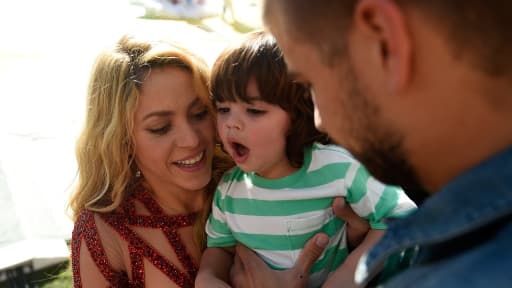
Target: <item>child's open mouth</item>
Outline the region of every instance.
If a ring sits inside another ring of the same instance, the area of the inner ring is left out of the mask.
[[[232,142],[234,141],[230,142],[230,143],[232,150],[235,153],[232,156],[236,162],[243,162],[248,156],[250,149],[245,146],[244,145],[237,142]]]

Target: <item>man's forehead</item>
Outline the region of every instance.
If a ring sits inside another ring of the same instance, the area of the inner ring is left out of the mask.
[[[262,14],[263,22],[266,26],[271,21],[272,14],[273,16],[277,10],[276,7],[274,7],[277,1],[275,0],[262,0]]]
[[[307,61],[304,57],[309,57],[312,55],[305,55],[307,51],[303,51],[305,47],[302,43],[300,44],[288,42],[292,39],[280,39],[276,36],[277,43],[283,54],[284,59],[286,64],[289,76],[293,79],[300,80],[304,78],[303,72],[304,66]]]
[[[297,52],[295,51],[294,51],[292,47],[287,47],[286,42],[284,41],[279,41],[279,40],[276,35],[276,37],[277,43],[283,54],[284,59],[287,67],[288,73],[292,77],[296,78],[300,76],[300,72],[297,70],[299,70],[295,62],[295,58],[292,54]]]
[[[278,46],[282,52],[287,65],[288,73],[293,79],[301,79],[303,76],[300,70],[301,63],[299,63],[304,61],[302,53],[305,51],[302,51],[305,46],[309,46],[305,41],[301,41],[292,37],[292,31],[290,31],[286,24],[285,17],[280,17],[277,14],[279,9],[270,9],[270,6],[275,6],[270,4],[270,0],[263,0],[264,3],[269,9],[264,9],[265,14],[264,15],[265,29],[275,37]]]

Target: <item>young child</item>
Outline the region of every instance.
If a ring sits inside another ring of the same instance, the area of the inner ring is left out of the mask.
[[[216,191],[206,229],[208,237],[207,248],[202,257],[199,273],[196,279],[196,287],[228,287],[230,269],[233,259],[233,247],[239,242],[255,251],[271,268],[280,270],[292,267],[306,241],[319,232],[324,232],[331,238],[324,253],[314,265],[310,274],[308,287],[318,287],[324,282],[329,274],[343,263],[348,254],[344,232],[344,222],[333,214],[331,207],[334,197],[344,196],[356,213],[369,220],[372,229],[385,229],[382,219],[403,214],[415,208],[414,204],[399,187],[386,186],[373,178],[348,152],[338,146],[319,144],[326,143],[327,137],[314,128],[313,105],[308,88],[290,79],[287,74],[287,67],[274,39],[264,32],[256,32],[249,35],[240,46],[225,49],[213,66],[210,87],[217,112],[217,122],[218,132],[224,148],[238,165],[225,174]]]

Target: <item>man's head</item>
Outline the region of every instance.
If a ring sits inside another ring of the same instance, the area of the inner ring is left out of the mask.
[[[326,131],[339,143],[348,149],[378,178],[386,182],[416,189],[424,185],[431,189],[436,188],[440,181],[424,167],[433,166],[427,152],[423,156],[420,151],[433,145],[438,145],[455,133],[453,111],[457,112],[456,97],[443,97],[450,91],[457,91],[458,80],[509,77],[512,73],[512,40],[509,34],[510,21],[505,11],[511,11],[512,1],[491,1],[397,0],[339,0],[319,1],[297,0],[266,0],[264,4],[264,21],[268,28],[275,36],[283,51],[291,72],[298,79],[311,85],[317,110],[318,126]],[[442,87],[447,79],[452,80],[448,87]],[[444,126],[438,121],[453,121]],[[459,126],[468,125],[460,120]]]
[[[478,0],[398,0],[370,1],[348,0],[321,0],[317,1],[299,0],[268,0],[264,2],[263,14],[264,20],[271,30],[277,26],[290,38],[300,42],[312,43],[320,52],[324,61],[328,64],[346,52],[347,33],[353,26],[357,10],[369,2],[380,2],[381,9],[390,5],[403,10],[414,9],[439,29],[440,36],[447,40],[451,44],[452,52],[457,57],[467,59],[471,64],[495,76],[512,73],[512,58],[509,53],[512,44],[509,29],[512,25],[512,20],[509,16],[512,6],[512,2],[505,0],[482,1]]]

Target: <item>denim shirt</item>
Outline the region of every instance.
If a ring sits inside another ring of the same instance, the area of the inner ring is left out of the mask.
[[[483,287],[487,288],[512,287],[512,146],[507,150],[489,159],[448,183],[444,188],[424,202],[417,211],[404,218],[391,222],[383,238],[361,260],[356,271],[356,281],[372,286],[376,279],[380,282],[380,287]],[[406,269],[383,281],[381,272],[378,276],[379,267],[398,255],[403,255],[404,251],[413,252]]]

